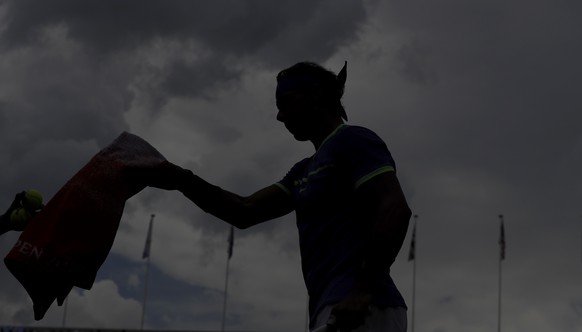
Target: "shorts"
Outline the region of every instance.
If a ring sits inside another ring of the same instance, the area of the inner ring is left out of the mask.
[[[379,308],[371,305],[370,312],[365,319],[364,324],[353,330],[352,332],[407,332],[407,310],[403,307],[391,307]],[[324,307],[317,316],[314,328],[310,330],[313,331],[320,327],[325,326],[332,310],[333,305],[329,305]]]

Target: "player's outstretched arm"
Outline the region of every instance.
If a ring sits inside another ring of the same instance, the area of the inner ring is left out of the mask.
[[[249,196],[241,196],[211,184],[191,172],[171,163],[167,162],[153,172],[150,172],[147,181],[148,186],[169,190],[178,190],[203,210],[239,228],[247,228],[256,224],[288,214],[294,209],[290,196],[274,184],[264,188]]]
[[[184,183],[179,190],[188,198],[206,212],[211,214],[239,228],[243,229],[290,213],[293,209],[292,201],[288,195],[280,188],[275,185],[268,186],[260,190],[249,196],[244,197],[223,189],[217,186],[211,184],[190,172],[186,177]]]

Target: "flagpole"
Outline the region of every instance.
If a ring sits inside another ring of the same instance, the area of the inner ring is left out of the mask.
[[[412,239],[411,246],[411,254],[409,255],[409,259],[412,258],[413,262],[412,288],[412,300],[411,323],[411,332],[414,332],[415,320],[415,309],[416,287],[416,227],[418,215],[416,214],[413,216],[414,220]]]
[[[503,215],[501,214],[499,215],[500,225],[500,241],[499,239],[500,250],[498,264],[498,332],[501,332],[501,321],[502,287],[502,261],[505,257],[505,243],[504,226],[504,222]]]
[[[230,258],[232,257],[234,237],[234,228],[231,224],[228,240],[228,244],[229,244],[227,252],[227,258],[226,267],[225,280],[224,291],[223,310],[222,317],[221,330],[224,332],[225,328],[226,315],[227,299],[228,283]]]
[[[305,332],[309,332],[309,294],[307,294],[306,299],[305,317],[305,323],[304,330]]]
[[[68,305],[68,294],[64,301],[63,315],[62,322],[62,327],[65,328],[66,326],[66,321]]]
[[[229,259],[227,259],[226,269],[226,273],[224,291],[223,309],[222,320],[221,331],[224,331],[225,329],[226,312],[227,298],[228,279],[229,271]]]
[[[148,284],[150,265],[150,252],[151,242],[153,227],[153,223],[155,215],[156,214],[152,214],[151,217],[145,244],[144,251],[142,257],[147,259],[144,280],[144,293],[142,306],[142,310],[140,330],[143,330],[144,325],[145,313],[148,291]]]

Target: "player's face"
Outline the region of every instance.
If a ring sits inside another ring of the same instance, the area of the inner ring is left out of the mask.
[[[301,92],[289,91],[277,97],[277,105],[278,111],[277,116],[277,120],[283,123],[288,130],[297,140],[302,141],[310,140],[313,135],[312,120],[311,118],[315,110],[309,96]]]

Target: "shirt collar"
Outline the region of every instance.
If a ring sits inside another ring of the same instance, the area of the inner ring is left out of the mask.
[[[343,123],[339,125],[322,141],[318,149],[318,152],[324,144],[333,136],[342,128],[348,125],[345,124]]]

